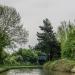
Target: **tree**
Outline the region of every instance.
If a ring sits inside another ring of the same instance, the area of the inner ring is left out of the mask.
[[[28,62],[33,64],[37,63],[38,57],[38,53],[36,51],[29,49],[23,49],[21,48],[16,52],[17,56],[22,56],[23,60],[22,62],[26,64]]]
[[[62,57],[75,60],[75,28],[74,26],[74,30],[70,31],[70,33],[68,33],[68,37],[64,45],[62,52]]]
[[[55,58],[58,58],[60,55],[60,46],[57,40],[56,39],[55,34],[52,29],[54,28],[51,26],[51,24],[48,19],[44,19],[46,20],[43,20],[44,26],[39,26],[42,31],[42,33],[38,33],[37,31],[38,41],[39,43],[34,47],[36,48],[42,51],[43,52],[47,52],[45,53],[50,54],[50,58],[51,60]]]
[[[7,47],[15,47],[18,45],[16,44],[21,45],[22,45],[26,43],[27,42],[27,38],[28,34],[27,32],[21,23],[21,18],[19,14],[20,13],[16,13],[18,12],[13,8],[6,6],[0,6],[0,60],[1,58],[1,54],[3,49]]]
[[[74,36],[75,32],[75,25],[69,21],[68,23],[64,21],[64,22],[61,23],[61,26],[58,27],[57,36],[58,41],[61,43],[61,56],[63,57],[72,58],[70,57],[75,58],[73,57],[74,53],[73,55],[74,51],[72,54],[72,51],[74,47],[74,43],[75,37],[74,39],[75,35]]]

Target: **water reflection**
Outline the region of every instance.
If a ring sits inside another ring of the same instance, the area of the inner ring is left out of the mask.
[[[6,72],[0,74],[1,75],[75,75],[75,73],[70,73],[62,72],[52,71],[48,73],[49,72],[45,73],[42,69],[12,69],[14,70],[10,70]]]
[[[50,72],[48,74],[48,72],[44,75],[75,75],[75,73],[71,73],[63,72],[52,71]]]
[[[44,75],[43,71],[41,70],[43,69],[15,69],[8,71],[0,74],[1,75]]]

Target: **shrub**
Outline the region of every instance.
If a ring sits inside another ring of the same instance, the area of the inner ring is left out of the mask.
[[[20,63],[16,61],[16,57],[14,56],[8,56],[4,61],[5,64],[14,65],[14,64],[18,64]]]

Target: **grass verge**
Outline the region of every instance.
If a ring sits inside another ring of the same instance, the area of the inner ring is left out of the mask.
[[[66,59],[59,59],[61,60],[51,61],[50,63],[50,61],[43,65],[45,66],[43,67],[45,71],[49,71],[48,72],[52,70],[53,71],[57,71],[70,72],[75,72],[75,61]]]
[[[24,66],[26,65],[22,66],[24,65],[20,66],[22,65],[17,66],[13,66],[12,64],[12,66],[8,66],[4,65],[5,66],[1,66],[0,69],[0,73],[13,69],[17,69],[24,68],[32,68],[30,69],[37,68],[42,68],[42,65],[38,65],[30,66]]]

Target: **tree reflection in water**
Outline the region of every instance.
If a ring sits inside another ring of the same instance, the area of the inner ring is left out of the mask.
[[[52,71],[50,72],[48,72],[44,75],[75,75],[75,73],[70,73],[64,72]]]
[[[10,70],[6,72],[0,74],[1,75],[44,75],[44,73],[42,69],[12,69],[14,70]]]
[[[48,73],[47,71],[47,73],[45,72],[41,69],[12,69],[14,70],[10,70],[6,72],[0,74],[1,75],[75,75],[75,73],[71,73],[63,72],[52,71]]]

